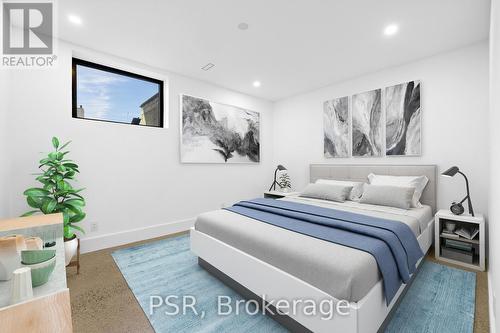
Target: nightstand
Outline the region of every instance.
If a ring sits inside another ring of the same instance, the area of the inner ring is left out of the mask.
[[[435,255],[436,259],[462,266],[467,268],[485,271],[485,223],[484,218],[480,213],[473,216],[467,214],[459,215],[455,215],[448,210],[439,210],[435,216]],[[456,235],[455,231],[463,228],[469,231],[477,228],[479,232],[476,236],[471,239]],[[451,223],[455,224],[455,229],[453,233],[446,230],[446,223]]]
[[[289,192],[271,191],[267,191],[265,192],[264,193],[264,198],[276,199],[280,199],[289,196],[291,196],[299,194],[301,192]]]

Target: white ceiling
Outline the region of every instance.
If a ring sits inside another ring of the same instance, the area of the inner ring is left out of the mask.
[[[488,37],[490,0],[267,0],[84,0],[58,0],[60,38],[77,44],[206,81],[241,92],[271,100],[277,100],[376,70],[404,63],[483,40]],[[390,39],[381,32],[388,23],[399,23],[399,33]],[[68,13],[78,15],[84,21],[80,27],[68,22]],[[217,66],[206,73],[199,68],[210,62]],[[250,28],[243,32],[236,27],[241,22],[247,22]],[[254,80],[262,81],[262,86],[258,88],[251,86]]]

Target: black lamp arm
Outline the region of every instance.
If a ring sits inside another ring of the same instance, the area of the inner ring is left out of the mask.
[[[462,202],[466,199],[467,199],[468,203],[469,215],[470,213],[473,217],[474,215],[474,213],[470,196],[469,185],[468,179],[465,174],[460,171],[457,172],[459,173],[464,177],[466,184],[467,195],[466,198],[463,199]]]
[[[274,180],[270,188],[269,189],[270,192],[273,188],[273,186],[275,191],[276,189],[276,184],[278,184],[279,185],[276,179],[278,170],[278,168],[276,168],[274,175]]]

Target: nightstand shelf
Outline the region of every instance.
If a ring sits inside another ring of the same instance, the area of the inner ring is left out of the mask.
[[[472,216],[467,214],[461,215],[454,215],[448,210],[441,210],[435,214],[435,255],[436,259],[446,262],[462,266],[471,269],[485,271],[485,232],[484,217],[480,214],[475,214],[476,216]],[[457,229],[462,227],[467,229],[478,228],[479,232],[472,240],[464,237],[455,237],[443,234],[446,222],[455,223]],[[445,246],[447,240],[452,240],[458,242],[465,248],[472,246],[472,252],[458,250],[456,247]]]
[[[301,192],[289,192],[271,191],[267,191],[265,192],[264,193],[264,198],[276,199],[280,199],[289,196],[293,196],[298,194]]]
[[[473,239],[469,240],[469,239],[463,237],[459,237],[459,238],[446,235],[446,234],[441,233],[440,237],[442,238],[456,240],[461,242],[474,244],[478,244],[480,243],[478,238],[477,236]]]

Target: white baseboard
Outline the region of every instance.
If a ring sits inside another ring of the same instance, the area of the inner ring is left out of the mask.
[[[488,274],[488,291],[489,309],[490,333],[495,333],[496,331],[496,320],[494,311],[493,300],[493,289],[491,277],[491,273],[489,271]]]
[[[189,230],[194,224],[195,218],[188,219],[161,224],[140,228],[133,229],[86,238],[81,239],[81,253],[86,253],[122,245],[143,240],[159,237],[170,234]]]

